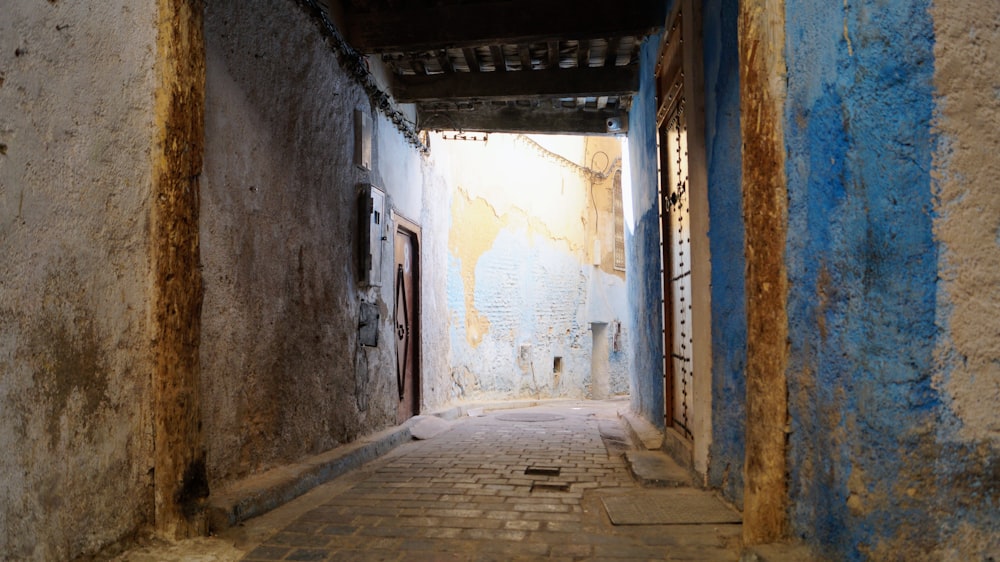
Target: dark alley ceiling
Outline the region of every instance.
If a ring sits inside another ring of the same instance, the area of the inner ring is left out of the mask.
[[[638,89],[638,49],[644,37],[663,25],[666,3],[661,0],[628,0],[616,4],[604,1],[506,0],[329,0],[327,8],[341,27],[348,43],[361,54],[380,56],[393,73],[392,95],[399,102],[416,104],[420,129],[502,132],[599,134],[624,132],[632,96]]]

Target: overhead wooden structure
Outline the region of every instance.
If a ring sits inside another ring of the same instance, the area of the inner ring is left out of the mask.
[[[602,134],[625,132],[632,95],[638,91],[638,52],[642,39],[664,25],[666,0],[627,0],[617,3],[588,0],[330,0],[326,3],[332,19],[337,21],[348,43],[361,54],[380,56],[393,73],[392,96],[400,103],[416,103],[419,129],[501,132]]]

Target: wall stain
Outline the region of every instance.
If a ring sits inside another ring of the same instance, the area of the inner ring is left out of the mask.
[[[56,449],[63,437],[61,427],[62,417],[70,413],[71,404],[78,397],[81,402],[79,412],[73,412],[68,421],[70,427],[82,422],[88,441],[93,441],[95,425],[91,422],[108,403],[108,373],[104,360],[105,354],[90,318],[81,315],[71,320],[72,330],[62,318],[52,315],[42,322],[33,337],[32,348],[40,350],[38,367],[33,374],[34,390],[40,395],[43,413],[45,419],[50,450]]]
[[[491,324],[488,318],[476,308],[474,300],[476,283],[475,270],[481,256],[491,249],[501,230],[520,224],[526,228],[529,239],[536,235],[550,240],[565,242],[571,252],[579,249],[567,238],[553,234],[543,221],[516,207],[500,215],[494,207],[481,197],[472,199],[465,190],[458,188],[451,205],[452,225],[449,234],[449,250],[460,262],[466,318],[466,338],[471,347],[477,347],[490,330]]]
[[[205,52],[202,22],[204,3],[198,0],[158,0],[158,13],[156,119],[157,135],[153,158],[154,198],[151,221],[153,268],[153,313],[155,369],[153,380],[155,399],[155,519],[159,531],[180,538],[204,533],[205,520],[190,508],[189,494],[194,490],[207,495],[207,489],[186,486],[185,479],[192,467],[204,462],[205,453],[200,416],[199,349],[203,292],[201,275],[198,225],[200,202],[199,178],[202,171],[204,148]]]
[[[749,544],[773,541],[783,536],[786,528],[785,435],[787,420],[787,387],[785,371],[788,360],[787,276],[784,263],[787,222],[787,192],[784,165],[784,139],[782,123],[783,92],[772,78],[775,72],[784,68],[782,3],[751,2],[742,4],[739,18],[741,125],[744,142],[742,165],[746,266],[747,357],[746,369],[747,415],[744,516],[743,538]]]

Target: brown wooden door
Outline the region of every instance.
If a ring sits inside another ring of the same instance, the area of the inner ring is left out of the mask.
[[[394,285],[395,291],[394,324],[396,347],[398,405],[397,414],[397,423],[401,423],[419,413],[419,270],[418,227],[397,217],[397,226],[394,239]]]
[[[661,232],[664,338],[664,405],[666,426],[673,427],[690,440],[693,414],[693,347],[691,265],[692,261],[688,155],[689,150],[683,65],[684,49],[680,33],[685,20],[679,9],[673,15],[666,39],[662,45],[656,71],[658,106],[657,116],[660,174],[659,184]]]

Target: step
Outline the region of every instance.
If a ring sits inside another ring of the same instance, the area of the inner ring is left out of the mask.
[[[638,483],[645,487],[671,487],[692,486],[691,474],[683,468],[668,455],[661,451],[627,451],[624,456],[630,472]]]

